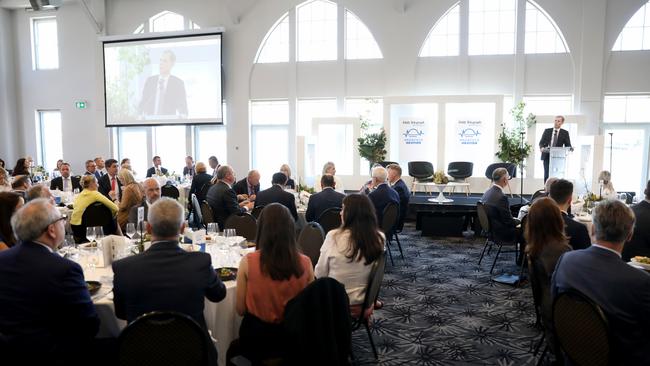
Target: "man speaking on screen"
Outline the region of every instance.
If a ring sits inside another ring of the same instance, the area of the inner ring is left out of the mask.
[[[175,76],[171,75],[171,71],[176,61],[176,55],[170,50],[164,50],[160,58],[159,69],[159,75],[150,76],[146,81],[143,89],[142,98],[139,106],[141,114],[145,116],[178,116],[181,118],[187,118],[187,101],[185,87],[183,80]]]

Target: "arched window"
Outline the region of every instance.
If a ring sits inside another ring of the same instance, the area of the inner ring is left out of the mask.
[[[298,61],[310,61],[333,60],[337,60],[337,5],[331,2],[322,0],[314,0],[302,4],[297,7],[297,29]]]
[[[345,59],[378,59],[383,58],[382,54],[373,36],[365,24],[354,14],[350,11],[346,9],[346,21],[345,26],[346,36],[345,38],[346,44]]]
[[[650,50],[650,2],[648,2],[639,9],[630,19],[620,33],[611,51]]]
[[[525,34],[525,54],[548,53],[567,53],[566,43],[561,33],[550,17],[536,4],[529,0],[526,5]]]
[[[455,56],[459,55],[460,16],[460,5],[457,3],[446,12],[433,27],[426,39],[419,53],[419,57],[444,56]]]
[[[139,34],[153,32],[161,32],[178,31],[196,29],[200,29],[200,26],[182,15],[174,12],[165,10],[149,18],[147,22],[140,24],[133,32],[133,34]]]
[[[256,58],[256,63],[270,63],[289,62],[289,16],[286,12],[267,34],[258,51],[258,54]]]
[[[468,55],[483,55],[514,54],[515,50],[516,14],[516,0],[469,0],[469,6]]]

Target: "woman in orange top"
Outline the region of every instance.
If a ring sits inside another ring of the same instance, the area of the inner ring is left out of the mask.
[[[243,354],[252,361],[270,357],[282,356],[285,344],[281,324],[286,304],[314,280],[313,267],[310,259],[299,252],[296,240],[294,221],[289,211],[285,206],[275,203],[266,206],[262,212],[258,222],[257,239],[258,250],[245,256],[240,263],[237,279],[237,297],[236,307],[238,314],[244,316],[240,329],[240,341]]]

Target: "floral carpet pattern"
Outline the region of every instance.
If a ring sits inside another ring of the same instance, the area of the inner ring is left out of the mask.
[[[371,330],[379,356],[378,360],[374,359],[365,328],[361,328],[353,333],[353,351],[358,365],[420,365],[425,366],[448,365],[535,365],[538,359],[532,354],[541,334],[534,326],[535,316],[530,286],[515,287],[494,282],[489,273],[496,250],[484,258],[480,267],[478,261],[484,243],[484,239],[444,238],[421,237],[419,232],[407,225],[400,237],[405,259],[401,259],[395,242],[393,246],[394,267],[388,259],[380,296],[385,305],[382,309],[374,312]],[[514,262],[514,253],[501,253],[495,267],[494,276],[504,272],[518,274],[519,269]]]

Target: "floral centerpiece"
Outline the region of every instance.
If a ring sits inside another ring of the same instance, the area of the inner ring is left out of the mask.
[[[436,171],[434,174],[433,178],[433,182],[436,184],[448,184],[449,180],[449,177],[445,175],[443,171]]]

